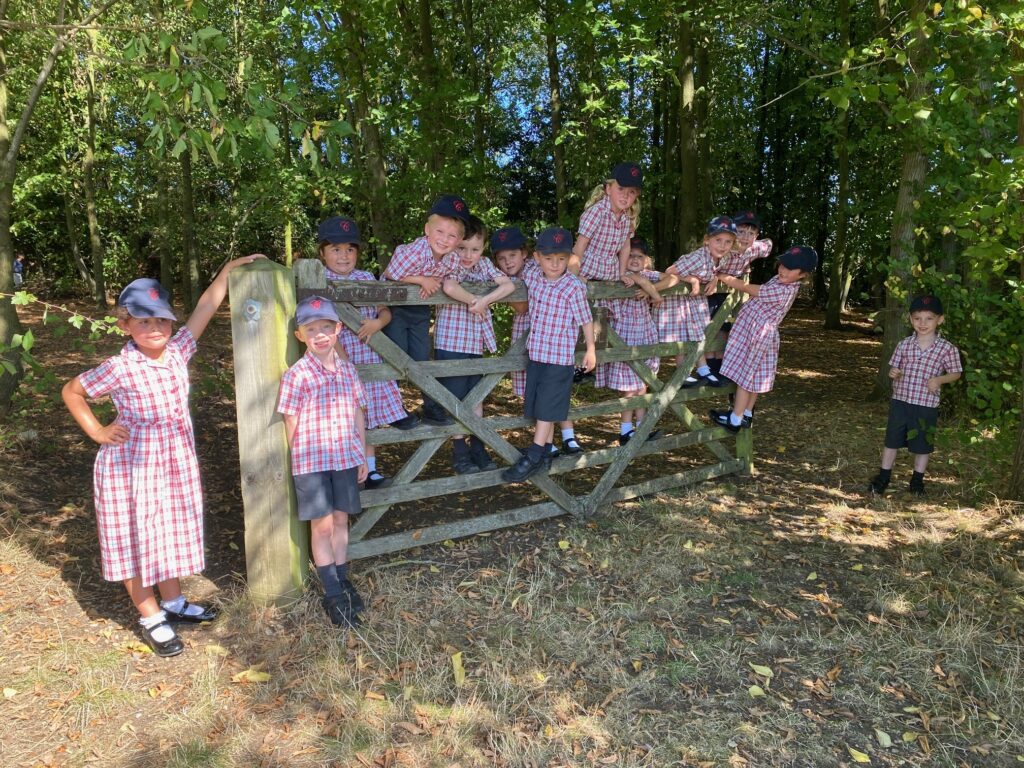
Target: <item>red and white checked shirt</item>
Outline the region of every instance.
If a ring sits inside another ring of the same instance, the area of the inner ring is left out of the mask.
[[[446,254],[439,260],[435,259],[425,235],[410,243],[399,245],[395,250],[384,274],[385,279],[399,282],[408,276],[428,276],[442,279],[458,265],[459,255],[457,251]]]
[[[469,354],[482,355],[484,348],[493,353],[497,348],[490,309],[484,318],[470,312],[468,306],[462,303],[455,305],[444,305],[437,308],[434,332],[434,345],[436,349]],[[462,282],[484,282],[493,281],[505,275],[488,259],[483,257],[471,268],[467,269],[460,264],[446,276]]]
[[[941,395],[931,393],[926,386],[930,378],[950,373],[963,372],[958,348],[940,336],[936,336],[934,342],[926,349],[922,349],[917,342],[916,334],[912,334],[897,344],[888,365],[902,371],[903,375],[892,382],[892,395],[893,399],[913,404],[930,407],[938,407]]]
[[[580,279],[568,271],[555,281],[548,280],[535,262],[527,262],[522,273],[523,280],[527,287],[530,319],[530,333],[527,343],[528,358],[535,362],[563,365],[575,365],[575,349],[579,336],[581,325],[593,321],[587,297],[586,287]]]
[[[363,388],[353,365],[335,356],[336,371],[328,370],[312,353],[308,352],[285,372],[281,379],[277,411],[285,415],[298,417],[291,448],[293,475],[340,470],[361,466],[365,462],[364,447],[356,426],[356,411],[365,407],[366,402]]]
[[[124,444],[100,446],[94,468],[94,494],[103,576],[108,581],[120,581],[138,576],[145,587],[167,579],[199,573],[204,566],[201,486],[188,401],[189,381],[187,366],[197,347],[189,328],[183,327],[170,339],[160,360],[151,360],[130,341],[119,354],[77,377],[90,399],[109,394],[117,410],[116,422],[129,430],[129,438]]]
[[[588,279],[603,280],[620,280],[619,252],[633,233],[633,223],[627,211],[617,216],[612,211],[610,200],[606,194],[602,199],[584,211],[580,218],[578,235],[590,239],[581,260],[580,274]]]
[[[703,283],[708,283],[715,275],[715,265],[709,249],[704,245],[689,254],[681,255],[674,264],[679,276],[684,277],[695,276]],[[688,296],[699,296],[699,294],[688,294]]]
[[[343,324],[339,340],[349,359],[354,364],[378,364],[382,362],[380,356],[360,340],[356,334]],[[325,267],[325,276],[329,282],[350,280],[357,281],[377,281],[371,273],[361,270],[354,270],[347,276],[338,275]],[[378,313],[376,306],[362,306],[357,308],[361,316],[367,319],[377,319]]]
[[[715,270],[716,274],[730,275],[736,277],[741,277],[749,271],[751,263],[755,260],[766,258],[771,253],[773,246],[772,240],[767,239],[756,240],[742,253],[732,252],[728,253],[719,261]]]

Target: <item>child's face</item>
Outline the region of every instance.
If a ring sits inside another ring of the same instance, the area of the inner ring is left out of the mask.
[[[637,250],[631,250],[627,260],[627,269],[632,272],[642,272],[646,267],[647,255],[641,251]]]
[[[917,335],[924,336],[934,334],[944,321],[944,316],[926,310],[913,312],[910,316],[911,323]]]
[[[327,244],[321,247],[321,258],[326,267],[335,274],[347,276],[355,269],[358,261],[359,250],[356,244],[350,243],[342,243],[338,244]]]
[[[137,347],[148,357],[156,359],[161,356],[171,336],[173,321],[163,318],[141,318],[129,317],[127,320],[118,320],[118,326],[130,335]]]
[[[428,220],[424,228],[424,232],[429,246],[436,259],[455,250],[464,236],[464,225],[457,220],[434,215]]]
[[[741,224],[737,226],[737,237],[738,243],[744,250],[749,247],[756,239],[759,233],[758,228],[752,224]]]
[[[779,278],[779,282],[785,284],[791,284],[800,281],[808,273],[799,269],[792,269],[779,264],[777,273]]]
[[[484,240],[482,234],[462,240],[458,246],[457,250],[459,254],[461,266],[465,268],[473,268],[481,259],[484,247]]]
[[[735,240],[735,236],[729,233],[721,232],[714,235],[705,236],[705,244],[708,248],[713,258],[720,259],[730,251]]]
[[[299,327],[295,332],[298,339],[306,344],[308,350],[320,359],[327,357],[336,344],[341,328],[341,324],[328,319],[317,319]]]
[[[610,201],[612,208],[615,212],[620,213],[627,211],[635,203],[639,196],[640,192],[639,188],[635,187],[622,187],[616,181],[612,180],[605,185],[605,191]]]
[[[570,255],[568,252],[564,252],[544,254],[535,251],[534,257],[544,276],[550,280],[556,280],[562,276],[566,271]]]
[[[495,255],[496,264],[503,273],[510,277],[518,275],[524,266],[526,254],[522,249],[499,250]]]

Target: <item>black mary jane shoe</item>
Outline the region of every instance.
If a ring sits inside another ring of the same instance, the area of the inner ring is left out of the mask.
[[[195,607],[202,609],[202,613],[193,615],[186,613],[190,603],[186,600],[181,612],[176,612],[166,608],[162,607],[167,618],[167,621],[173,623],[203,623],[212,621],[218,617],[219,613],[219,609],[215,606],[203,606],[195,603]]]
[[[170,639],[163,642],[156,641],[152,635],[152,631],[160,627],[167,627],[172,629],[166,619],[150,629],[140,625],[141,635],[146,643],[158,657],[172,657],[181,654],[184,649],[184,644],[180,637],[175,632]]]

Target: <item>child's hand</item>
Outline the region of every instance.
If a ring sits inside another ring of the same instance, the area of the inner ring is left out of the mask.
[[[933,377],[928,379],[926,386],[930,393],[934,394],[938,394],[941,389],[942,383],[939,377]]]
[[[582,361],[582,368],[588,372],[593,370],[596,366],[596,352],[593,350],[588,350],[585,354]]]
[[[659,306],[663,303],[664,299],[655,289],[655,295],[648,297],[650,304],[655,307]]]
[[[224,265],[222,272],[227,273],[239,266],[252,263],[258,259],[267,259],[266,255],[259,253],[256,253],[238,258],[231,261]]]
[[[379,319],[364,319],[361,324],[357,336],[361,342],[367,343],[374,334],[382,329],[383,325]]]
[[[94,434],[90,435],[90,438],[100,445],[119,445],[123,444],[129,439],[130,435],[129,430],[124,426],[116,422],[102,427]]]
[[[365,482],[367,478],[369,473],[369,469],[368,464],[364,463],[358,467],[357,474],[357,482],[361,483]]]
[[[424,282],[421,285],[420,296],[424,299],[428,298],[436,293],[442,287],[442,280],[439,278],[429,276],[425,276],[422,278]]]
[[[694,276],[691,276],[684,279],[691,287],[691,291],[690,295],[698,295],[701,291],[701,287],[700,280]]]
[[[707,296],[711,296],[716,292],[717,286],[717,278],[713,277],[704,290],[704,294]]]
[[[489,304],[481,297],[475,300],[468,308],[470,313],[479,317],[482,319],[487,316],[489,308]]]
[[[637,284],[633,276],[627,273],[625,273],[620,275],[620,279],[622,283],[628,287]]]
[[[903,377],[903,372],[897,368],[891,368],[889,373],[890,379],[894,380],[898,380]]]

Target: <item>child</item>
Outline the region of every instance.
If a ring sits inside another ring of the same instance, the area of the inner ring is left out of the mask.
[[[715,268],[716,274],[724,274],[742,278],[749,273],[752,262],[770,255],[773,245],[771,239],[757,240],[761,226],[759,218],[753,211],[748,210],[739,213],[732,218],[736,228],[736,240],[732,250],[718,261]],[[725,290],[714,293],[708,297],[709,314],[712,320],[728,295]],[[721,363],[721,351],[707,351],[706,357],[712,373],[718,374]],[[725,344],[732,323],[726,321],[721,327],[718,338]]]
[[[574,373],[575,349],[581,326],[586,345],[582,368],[588,371],[596,366],[596,351],[592,317],[584,284],[567,270],[572,248],[572,235],[562,227],[546,228],[538,237],[534,257],[536,268],[524,269],[524,281],[528,289],[530,324],[526,388],[524,400],[524,414],[536,422],[533,442],[516,464],[502,472],[502,478],[507,482],[521,482],[549,463],[553,437],[554,422],[566,420],[568,413]]]
[[[335,308],[329,299],[311,295],[299,302],[296,311],[296,336],[306,345],[307,353],[281,376],[278,410],[283,416],[291,455],[292,470],[299,520],[310,522],[310,550],[324,589],[323,606],[334,626],[353,627],[359,624],[358,614],[364,607],[363,600],[347,577],[348,516],[360,513],[359,486],[368,476],[365,454],[364,392],[352,363],[342,360],[335,349],[342,327]]]
[[[762,285],[752,285],[730,275],[719,275],[717,279],[728,287],[748,294],[753,297],[740,310],[726,346],[721,369],[722,375],[735,382],[737,387],[732,412],[711,410],[712,421],[734,433],[751,425],[754,405],[759,394],[772,390],[778,361],[779,341],[778,326],[791,307],[799,291],[800,281],[816,268],[818,257],[815,249],[804,246],[794,246],[780,255],[777,275]]]
[[[731,249],[736,238],[736,227],[728,216],[717,216],[710,221],[707,228],[703,246],[692,253],[681,256],[666,272],[679,276],[679,280],[691,284],[690,294],[667,297],[657,312],[656,319],[659,331],[659,337],[662,342],[703,341],[710,318],[708,303],[702,290],[702,284],[706,284],[705,292],[709,296],[715,291],[715,266]],[[683,385],[684,389],[702,385],[720,387],[725,383],[711,370],[703,353],[699,358],[695,376],[689,375]],[[681,364],[686,354],[680,353],[677,357],[677,365]]]
[[[22,253],[17,253],[13,265],[13,279],[15,289],[20,288],[24,282],[24,268],[25,258]]]
[[[173,316],[168,292],[154,279],[137,279],[119,294],[117,327],[132,337],[120,353],[68,382],[61,393],[66,406],[86,435],[100,445],[94,468],[94,499],[104,580],[122,582],[140,615],[141,635],[158,657],[179,655],[185,646],[170,624],[209,622],[218,616],[217,608],[188,603],[181,592],[180,577],[198,573],[204,569],[204,535],[202,515],[202,493],[188,401],[189,381],[187,366],[200,337],[225,297],[230,270],[264,256],[256,254],[229,261],[202,295],[185,325],[171,336]],[[97,420],[86,399],[109,394],[117,410],[116,420],[104,426]],[[159,587],[159,604],[152,585]]]
[[[513,282],[487,259],[482,257],[485,233],[483,223],[476,216],[471,216],[466,227],[466,235],[459,247],[459,265],[446,277],[443,287],[445,294],[467,305],[446,305],[438,308],[434,334],[435,360],[460,360],[482,358],[484,347],[493,353],[497,348],[489,305],[511,293],[514,289]],[[454,435],[452,444],[453,468],[457,474],[469,474],[497,468],[480,439],[474,435],[469,436],[468,444],[464,435]],[[482,378],[479,374],[440,378],[440,382],[457,398],[463,400]],[[484,297],[471,294],[459,284],[463,282],[494,282],[498,285]],[[477,416],[483,416],[482,403],[473,408]]]
[[[934,449],[934,434],[937,422],[941,387],[961,378],[962,368],[958,349],[939,335],[938,330],[945,320],[942,302],[933,295],[923,295],[914,299],[910,305],[910,319],[914,332],[896,346],[889,362],[893,388],[880,471],[869,483],[869,491],[882,495],[888,486],[898,450],[906,446],[914,458],[914,467],[908,490],[917,496],[924,493],[924,477],[930,454]]]
[[[420,297],[426,299],[442,288],[444,278],[457,266],[458,256],[456,249],[463,238],[470,211],[464,200],[456,195],[442,195],[429,210],[423,236],[396,249],[383,275],[385,279],[420,285]],[[430,358],[430,305],[392,307],[392,320],[384,330],[385,334],[415,361],[424,361]],[[440,406],[424,394],[421,418],[425,423],[441,426],[452,425],[452,419]]]
[[[664,278],[658,273],[645,269],[648,256],[646,242],[639,238],[633,238],[630,243],[630,253],[627,262],[627,273],[638,287],[641,298],[617,299],[609,301],[612,328],[624,342],[630,345],[654,344],[658,342],[658,332],[651,314],[651,304],[657,306],[663,300],[657,290],[676,284],[677,279],[673,274]],[[598,367],[595,385],[621,391],[624,397],[638,396],[647,393],[647,385],[625,362],[614,362]],[[634,415],[638,427],[645,414],[644,408],[622,410],[620,427],[619,446],[629,442],[635,432]],[[660,361],[657,357],[645,361],[653,373],[657,373]],[[652,433],[649,439],[657,437],[657,433]]]
[[[356,268],[360,246],[360,235],[356,222],[349,218],[338,216],[323,221],[318,228],[319,255],[325,267],[325,276],[328,281],[343,280],[374,281],[373,274]],[[403,406],[400,391],[396,380],[367,382],[363,385],[367,400],[366,417],[366,428],[371,429],[387,424],[402,430],[412,429],[420,422],[416,416],[407,414]],[[357,334],[342,325],[339,340],[350,362],[356,365],[381,363],[381,357],[366,344],[374,333],[387,326],[391,319],[391,310],[384,306],[366,306],[357,308],[364,319]],[[386,485],[388,480],[377,468],[374,446],[366,445],[368,474],[364,485],[368,490]]]

